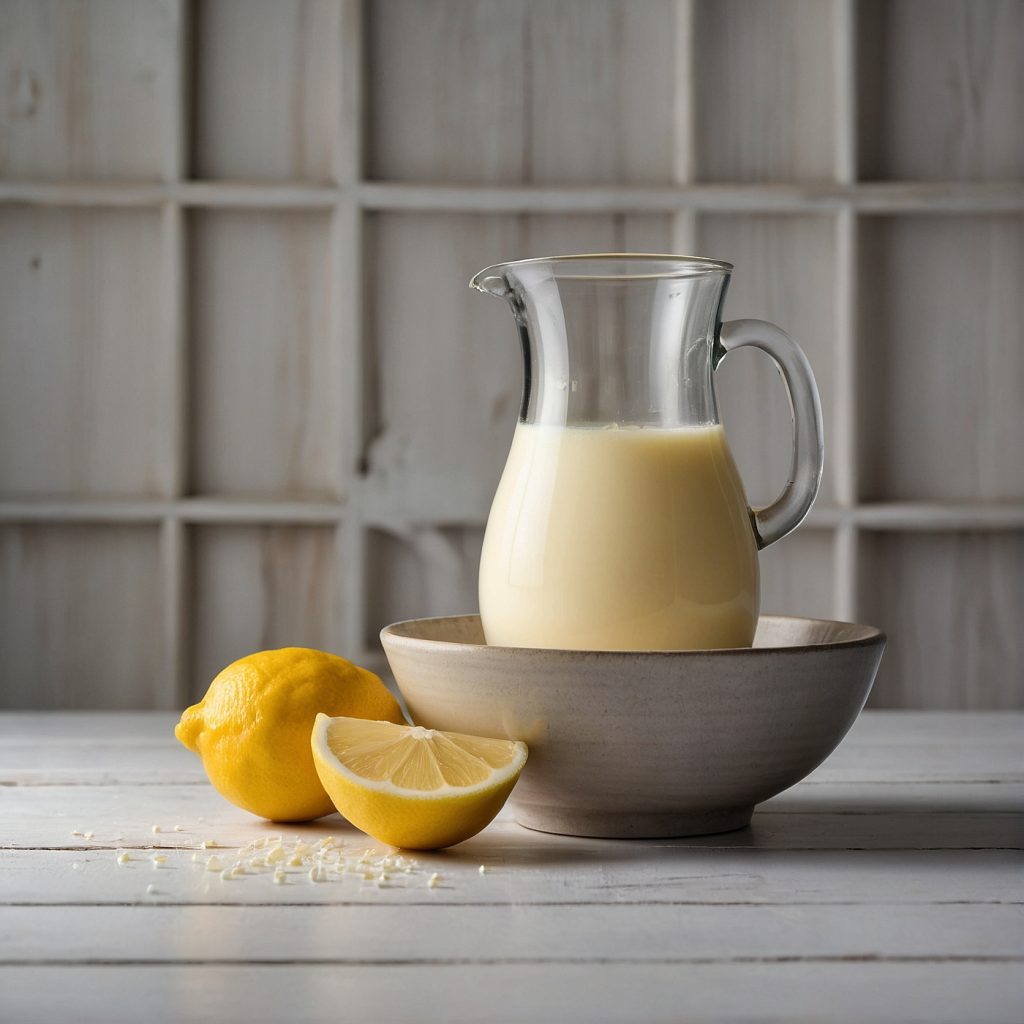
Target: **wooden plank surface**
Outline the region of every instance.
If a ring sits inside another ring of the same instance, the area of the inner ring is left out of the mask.
[[[329,217],[311,212],[269,212],[219,211],[193,214],[189,226],[192,388],[191,489],[202,494],[337,495],[340,490],[337,449],[342,435],[337,384],[341,376],[338,349],[328,329]]]
[[[193,587],[189,603],[195,657],[187,669],[190,700],[200,699],[217,673],[226,665],[250,652],[285,646],[305,646],[329,651],[342,649],[341,626],[344,614],[337,564],[332,556],[336,530],[329,526],[241,525],[194,527],[192,577]]]
[[[831,179],[833,171],[832,5],[808,0],[768,0],[752,5],[741,0],[697,0],[696,15],[695,87],[697,95],[697,178],[706,181],[810,181]]]
[[[102,850],[0,850],[4,882],[2,903],[29,906],[107,906],[153,902],[146,888],[152,883],[162,903],[186,906],[290,906],[483,905],[505,908],[495,912],[500,918],[523,906],[633,905],[726,906],[797,905],[874,906],[881,917],[897,916],[899,907],[938,904],[1017,904],[1024,901],[1021,881],[1024,858],[1019,850],[787,850],[665,847],[647,843],[627,846],[533,835],[512,824],[492,827],[486,834],[448,853],[416,855],[422,871],[385,889],[345,875],[314,884],[301,869],[286,885],[276,885],[268,874],[223,881],[186,851],[176,852],[162,845],[169,866],[154,869],[148,846],[122,867],[115,859],[121,833],[109,828],[97,834]],[[285,835],[315,840],[331,833],[359,855],[368,847],[380,854],[383,848],[333,822],[314,830],[288,830]],[[252,838],[253,832],[232,836],[224,829],[207,829],[226,841]],[[205,852],[228,860],[237,845]],[[434,871],[443,877],[436,890],[425,884]],[[489,868],[482,877],[477,870],[482,862]],[[207,833],[193,830],[193,839]]]
[[[370,531],[366,546],[367,561],[371,570],[367,575],[365,646],[372,649],[379,645],[379,631],[390,623],[418,617],[422,608],[430,608],[440,615],[464,613],[465,609],[478,607],[477,593],[479,564],[484,531],[482,527],[435,527],[414,525],[402,528],[396,533],[381,529]]]
[[[0,78],[4,83],[5,100],[0,141],[0,174],[5,178],[57,179],[78,177],[158,179],[175,160],[174,139],[166,129],[175,122],[178,50],[182,28],[181,4],[173,0],[33,0],[0,4]]]
[[[188,826],[190,841],[159,840],[194,849],[208,831],[221,843],[238,847],[256,837],[282,831],[255,826],[243,813],[224,814],[218,799],[208,787],[168,783],[159,787],[143,784],[120,784],[114,797],[105,787],[77,786],[14,787],[5,796],[5,804],[18,823],[0,822],[0,842],[13,847],[90,847],[88,842],[75,843],[71,830],[94,831],[100,842],[117,846],[153,846],[152,825],[161,823],[155,800],[165,800],[178,809],[176,820],[163,823],[169,829],[176,821]],[[674,849],[861,850],[1024,848],[1024,826],[1017,814],[981,812],[957,804],[939,814],[908,814],[900,803],[888,811],[836,812],[829,807],[827,794],[821,795],[816,808],[757,814],[749,830],[675,840],[668,845]],[[532,836],[526,838],[508,818],[478,843],[483,845],[537,842]],[[324,837],[341,826],[340,819],[301,828],[296,833]],[[116,798],[116,824],[104,825]]]
[[[340,101],[335,47],[339,29],[339,4],[333,0],[210,0],[196,6],[194,77],[195,112],[193,174],[204,179],[235,178],[325,181],[331,177],[331,161]]]
[[[859,315],[862,497],[869,500],[1009,500],[1024,495],[1024,463],[1016,451],[1024,431],[1024,346],[1018,344],[1024,308],[1020,282],[1024,268],[1024,217],[882,218],[860,225],[859,273],[862,283]]]
[[[759,565],[761,577],[761,614],[801,615],[837,617],[834,605],[833,531],[811,529],[806,523],[801,529],[761,552],[759,556]]]
[[[555,5],[524,0],[485,0],[469,4],[448,0],[424,4],[411,0],[381,0],[367,6],[368,136],[369,177],[396,180],[434,180],[500,182],[668,182],[672,145],[672,4],[667,0],[630,5],[610,0],[565,0]]]
[[[1024,64],[1021,60],[1021,40],[1024,36],[1024,7],[1016,0],[945,0],[872,0],[858,4],[859,24],[860,103],[859,136],[861,177],[872,179],[927,179],[996,180],[1019,179],[1024,173],[1024,135],[1009,128],[1024,118]]]
[[[846,907],[840,915],[835,905],[786,906],[724,906],[622,905],[611,910],[599,905],[561,906],[556,913],[544,905],[518,905],[504,928],[496,930],[494,906],[410,905],[308,906],[298,915],[288,906],[218,906],[216,927],[209,927],[210,907],[164,904],[159,878],[156,891],[140,906],[0,906],[0,963],[195,962],[244,963],[405,963],[425,958],[424,935],[433,934],[429,955],[434,961],[472,963],[621,963],[650,961],[652,950],[660,950],[664,962],[779,960],[804,957],[813,943],[818,962],[850,957],[853,949],[876,959],[937,959],[970,956],[974,959],[1009,958],[1023,960],[1024,905],[933,905],[905,908],[890,921],[877,905]],[[148,936],[144,948],[137,942],[140,932]],[[228,945],[223,938],[230,933],[237,939]],[[185,948],[181,936],[193,936]]]
[[[133,707],[160,702],[162,643],[160,616],[159,533],[155,527],[140,525],[32,525],[0,527],[0,628],[0,707],[42,708]]]
[[[911,707],[927,702],[932,707],[1020,707],[1024,699],[1024,531],[1004,533],[958,532],[909,535],[894,533],[869,534],[863,538],[863,568],[860,584],[860,612],[866,621],[877,623],[891,637],[869,702],[874,706]]]
[[[871,963],[858,959],[842,963],[616,964],[481,965],[469,969],[463,964],[223,966],[219,965],[0,967],[0,987],[13,1018],[34,1024],[69,1016],[84,1024],[137,1020],[138,1006],[145,1006],[148,1022],[218,1022],[248,1024],[254,1020],[336,1021],[340,1011],[367,1024],[387,1024],[412,1019],[425,1022],[515,1024],[524,1020],[556,1020],[567,1023],[635,1022],[638,1012],[651,1024],[691,1021],[790,1022],[803,1019],[858,1024],[899,1020],[903,1024],[1019,1023],[1024,990],[1024,973],[1005,963]]]
[[[162,433],[174,397],[167,383],[173,379],[174,354],[161,327],[160,276],[163,271],[159,216],[155,211],[35,209],[4,207],[0,211],[0,493],[6,496],[166,496],[171,486]]]
[[[373,879],[331,869],[314,882],[305,868],[288,868],[285,885],[254,869],[228,881],[205,864],[210,855],[230,864],[243,843],[282,831],[230,806],[204,781],[199,762],[172,739],[173,714],[0,714],[0,984],[2,1015],[24,1020],[129,1021],[144,998],[150,1020],[337,1019],[338,1007],[367,1021],[517,1019],[602,1020],[693,1020],[1012,1021],[1021,1005],[1024,956],[1024,715],[866,712],[834,756],[809,779],[762,806],[749,829],[718,836],[639,842],[617,842],[545,835],[515,826],[507,810],[484,833],[446,852],[415,854],[416,863],[381,887]],[[342,854],[390,852],[335,817],[282,830],[286,839],[334,837]],[[222,845],[199,851],[203,839]]]

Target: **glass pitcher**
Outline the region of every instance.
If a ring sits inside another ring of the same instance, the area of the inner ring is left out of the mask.
[[[489,267],[472,278],[471,286],[508,301],[518,328],[524,362],[524,388],[519,420],[487,524],[480,565],[479,606],[488,644],[590,650],[708,649],[751,645],[759,612],[758,550],[780,539],[802,522],[816,495],[823,465],[823,430],[816,382],[803,352],[780,328],[756,319],[721,322],[720,311],[733,266],[709,259],[649,254],[598,254],[524,260]],[[713,373],[728,352],[746,345],[760,348],[774,360],[784,379],[793,410],[793,453],[790,477],[777,502],[751,511],[719,421]]]

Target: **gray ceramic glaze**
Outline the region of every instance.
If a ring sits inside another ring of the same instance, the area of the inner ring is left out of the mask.
[[[572,835],[624,838],[681,836],[726,831],[746,826],[756,805],[801,780],[833,751],[855,720],[868,696],[886,640],[874,627],[814,619],[761,617],[753,648],[709,651],[645,652],[585,652],[486,646],[477,615],[397,622],[380,632],[383,646],[410,713],[416,724],[457,732],[522,739],[530,746],[529,760],[510,801],[517,822],[534,829]]]

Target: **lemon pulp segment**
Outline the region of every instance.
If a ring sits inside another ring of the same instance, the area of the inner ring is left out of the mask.
[[[453,845],[479,832],[497,814],[518,778],[528,755],[524,742],[489,738],[345,717],[333,718],[318,714],[311,740],[315,764],[321,781],[339,811],[353,824],[379,840],[396,846],[423,849]]]

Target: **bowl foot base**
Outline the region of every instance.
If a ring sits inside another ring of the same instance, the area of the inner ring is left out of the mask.
[[[513,815],[517,823],[531,830],[573,836],[626,839],[665,838],[712,834],[738,830],[749,825],[754,808],[750,806],[738,808],[690,812],[644,813],[607,812],[512,802]]]

